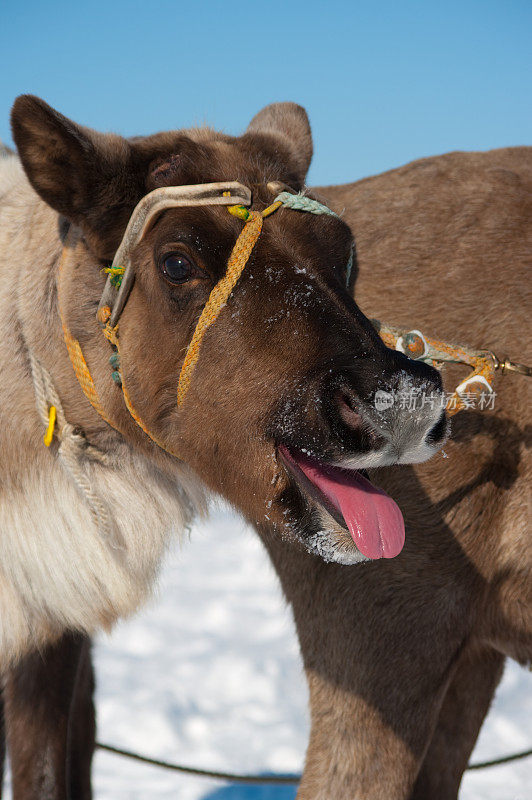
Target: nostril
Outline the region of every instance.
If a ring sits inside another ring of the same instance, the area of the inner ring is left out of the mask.
[[[445,437],[447,433],[447,418],[444,411],[441,416],[437,423],[431,428],[426,436],[427,443],[432,444],[437,444],[441,442]]]
[[[344,423],[349,427],[356,430],[360,429],[362,425],[362,419],[360,414],[358,413],[355,400],[351,395],[344,391],[341,390],[336,393],[336,400],[340,416]]]
[[[364,402],[359,398],[357,393],[349,387],[343,386],[336,390],[334,397],[336,410],[336,420],[340,420],[343,424],[344,428],[341,435],[347,447],[358,452],[366,452],[382,447],[384,442],[379,432],[374,426],[364,409]]]

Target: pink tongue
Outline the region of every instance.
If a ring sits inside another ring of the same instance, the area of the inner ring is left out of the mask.
[[[404,521],[400,509],[390,496],[367,480],[359,472],[323,465],[314,460],[292,452],[291,456],[310,481],[321,490],[333,505],[343,516],[355,544],[362,554],[371,559],[392,558],[399,554],[404,546],[405,538]]]

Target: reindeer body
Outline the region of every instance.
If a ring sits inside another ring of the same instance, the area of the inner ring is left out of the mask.
[[[349,797],[358,800],[456,800],[464,772],[508,656],[528,666],[532,660],[532,544],[530,536],[530,438],[531,384],[526,377],[509,374],[497,378],[494,410],[465,410],[452,419],[452,435],[441,454],[424,465],[379,470],[378,483],[399,499],[407,524],[407,544],[400,558],[361,566],[355,575],[333,565],[313,564],[304,583],[296,579],[304,568],[296,554],[289,560],[269,535],[264,539],[293,609],[310,687],[311,735],[299,798],[317,800]],[[511,148],[483,153],[456,153],[428,159],[349,185],[319,188],[318,195],[346,217],[356,237],[358,271],[354,295],[366,314],[446,339],[488,349],[530,365],[530,269],[532,262],[532,148]],[[465,375],[460,367],[445,368],[444,383],[449,393]]]
[[[446,340],[483,348],[527,364],[532,364],[532,342],[530,336],[532,245],[532,148],[516,147],[481,153],[454,153],[418,161],[387,173],[347,185],[321,190],[332,206],[344,212],[356,238],[359,269],[354,296],[368,315],[422,330]],[[497,378],[494,410],[473,408],[452,418],[452,435],[445,448],[446,458],[439,456],[423,466],[393,472],[381,481],[395,497],[400,495],[410,523],[425,537],[418,549],[423,550],[436,529],[447,530],[458,547],[455,560],[449,547],[449,564],[440,563],[442,571],[457,574],[464,560],[480,591],[475,600],[473,629],[475,637],[523,663],[532,661],[532,540],[530,534],[530,505],[532,381],[510,372]],[[463,368],[451,366],[444,370],[444,382],[449,393],[464,375]]]

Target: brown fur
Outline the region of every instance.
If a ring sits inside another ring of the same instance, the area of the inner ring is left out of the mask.
[[[510,375],[497,379],[495,412],[463,411],[453,420],[452,438],[445,446],[446,455],[414,468],[389,468],[378,480],[399,501],[407,522],[407,547],[396,560],[365,565],[352,577],[346,568],[288,559],[268,536],[274,562],[293,606],[310,685],[312,730],[305,771],[298,796],[305,800],[348,797],[453,800],[500,675],[505,654],[525,663],[532,659],[532,597],[529,501],[530,383],[525,377]],[[530,310],[529,272],[532,259],[532,148],[515,148],[480,154],[459,153],[424,160],[359,183],[319,190],[319,194],[344,214],[356,237],[359,271],[355,297],[367,314],[452,341],[488,348],[527,364],[532,363],[529,339],[525,338]],[[462,370],[448,369],[445,382],[451,391]],[[296,578],[305,569],[305,585]]]
[[[275,444],[282,441],[331,461],[375,452],[377,435],[342,420],[342,403],[369,414],[370,400],[383,375],[393,389],[402,369],[419,385],[439,388],[436,373],[384,348],[368,322],[341,287],[350,244],[350,228],[337,220],[283,211],[271,218],[229,306],[206,336],[186,404],[177,412],[174,392],[184,349],[212,284],[219,277],[241,224],[219,209],[166,212],[136,252],[137,279],[120,324],[122,368],[138,411],[158,437],[183,454],[192,472],[239,507],[261,532],[294,613],[310,687],[312,730],[300,797],[309,800],[429,797],[441,800],[453,798],[501,669],[502,653],[530,659],[530,605],[526,605],[527,575],[522,442],[526,411],[524,399],[512,397],[508,377],[501,385],[495,414],[460,413],[446,460],[438,456],[423,468],[403,466],[379,472],[378,479],[399,502],[407,520],[407,546],[398,558],[354,567],[322,561],[312,550],[340,560],[351,558],[352,542],[335,528],[315,546],[317,511],[277,464]],[[16,301],[4,357],[13,368],[13,340],[22,363],[17,376],[20,427],[2,447],[10,476],[17,455],[40,437],[23,349],[29,346],[51,370],[69,420],[82,425],[90,441],[103,450],[140,454],[164,480],[191,481],[188,472],[158,450],[130,421],[119,388],[110,381],[109,350],[93,319],[103,284],[100,259],[112,257],[132,208],[145,192],[157,185],[237,179],[251,186],[259,209],[271,200],[263,184],[278,179],[299,189],[312,152],[305,112],[290,105],[263,110],[239,140],[206,131],[168,133],[129,142],[81,129],[36,99],[22,98],[14,108],[14,134],[27,175],[42,199],[82,229],[86,245],[62,277],[69,329],[81,342],[103,402],[123,435],[110,431],[80,393],[61,341],[55,290],[62,224],[55,213],[26,189],[22,206],[33,202],[32,224],[42,269],[29,269],[37,257],[26,230],[7,227],[12,269],[17,265],[23,290]],[[528,150],[500,154],[443,157],[350,186],[320,190],[354,228],[359,256],[358,298],[367,313],[476,345],[508,348],[508,354],[525,362],[520,341],[525,319],[519,297],[510,294],[513,318],[500,318],[500,265],[504,256],[509,292],[522,291],[527,225]],[[27,729],[38,781],[50,774],[50,762],[40,767],[46,746],[64,762],[68,712],[52,733],[36,735],[23,711],[29,695],[54,698],[58,688],[47,669],[42,673],[23,662],[7,671],[8,730]],[[175,230],[187,241],[205,274],[190,285],[169,288],[157,277],[156,262],[175,242]],[[57,615],[33,606],[35,642],[18,637],[19,654],[37,642],[48,647],[65,634]],[[64,708],[89,709],[88,691],[77,701],[73,675],[79,659],[69,652]],[[99,613],[87,612],[83,627],[88,633],[124,611],[103,604]],[[86,775],[91,746],[73,748],[73,775]],[[68,795],[58,761],[48,797],[60,800]],[[35,782],[20,790],[17,800],[36,798]],[[17,772],[25,751],[18,746],[10,750]],[[465,287],[473,286],[478,309],[465,302]],[[134,599],[141,600],[141,576],[133,572]],[[466,697],[470,705],[466,726],[458,722]],[[449,766],[443,775],[438,762],[444,752]],[[425,418],[420,437],[436,422]],[[149,550],[151,529],[140,540]],[[35,451],[42,471],[47,456]],[[24,481],[24,466],[12,480]],[[293,268],[304,264],[307,278]]]

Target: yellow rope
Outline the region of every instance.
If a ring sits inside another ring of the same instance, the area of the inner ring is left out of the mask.
[[[243,270],[260,235],[263,223],[263,215],[259,212],[248,212],[247,221],[235,244],[227,265],[226,273],[213,288],[197,324],[183,363],[179,378],[177,392],[177,401],[178,407],[182,404],[190,385],[191,375],[199,357],[200,346],[206,331],[213,323],[226,303]],[[230,207],[230,211],[237,208],[242,207]]]
[[[79,343],[70,333],[66,326],[63,323],[63,331],[64,339],[71,362],[78,381],[85,395],[100,416],[113,427],[118,430],[114,424],[113,424],[104,410],[99,398],[95,385],[84,357]]]
[[[280,199],[269,206],[260,213],[262,213],[262,217],[265,218],[269,216],[273,213],[283,205],[283,203]]]
[[[120,428],[113,422],[105,412],[101,403],[93,380],[78,341],[72,336],[64,320],[62,301],[62,275],[66,258],[67,244],[65,243],[59,266],[58,292],[59,300],[59,312],[62,325],[64,339],[73,368],[80,387],[91,404],[100,416],[112,427],[120,433]],[[126,407],[137,425],[161,448],[176,458],[180,458],[177,454],[171,451],[164,445],[150,432],[137,413],[134,408],[122,377],[122,389]],[[112,328],[107,324],[103,333],[110,342],[119,348],[118,331],[118,325]],[[100,317],[100,322],[106,323],[110,315],[110,309],[104,308],[103,313]]]
[[[177,406],[182,405],[189,388],[193,370],[198,360],[201,343],[206,331],[213,323],[226,303],[233,289],[240,277],[247,263],[262,230],[263,219],[271,215],[283,205],[283,201],[277,200],[261,212],[251,211],[244,206],[229,206],[228,211],[234,216],[245,221],[245,225],[238,238],[229,259],[225,275],[216,285],[213,289],[199,319],[185,357],[179,377],[177,392]]]
[[[53,438],[57,415],[57,409],[53,404],[49,409],[48,426],[43,438],[44,443],[47,448],[51,445]]]

